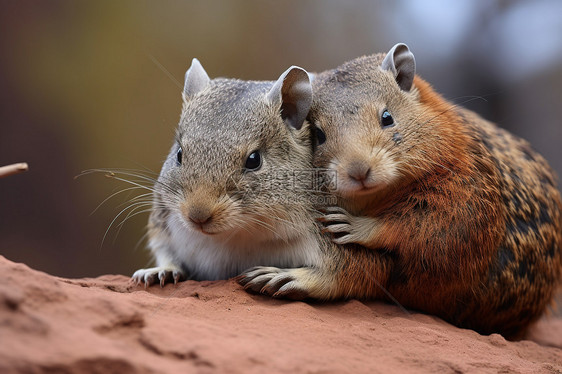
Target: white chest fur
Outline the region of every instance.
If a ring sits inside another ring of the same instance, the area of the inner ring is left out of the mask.
[[[283,268],[288,268],[318,265],[321,259],[319,244],[314,230],[299,233],[289,239],[283,238],[275,238],[270,235],[252,235],[248,237],[253,240],[243,240],[239,237],[209,235],[187,228],[178,218],[170,217],[167,223],[170,235],[166,243],[152,243],[152,249],[159,267],[172,263],[186,269],[192,279],[203,280],[225,279],[238,275],[243,271],[254,266],[273,266]]]

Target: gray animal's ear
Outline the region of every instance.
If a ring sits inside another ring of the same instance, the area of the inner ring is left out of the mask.
[[[287,125],[297,129],[301,128],[310,110],[312,103],[312,87],[308,73],[300,67],[292,66],[283,73],[275,83],[267,95],[267,100],[274,105],[280,105],[282,118]]]
[[[402,90],[409,92],[412,86],[416,68],[415,60],[414,56],[408,47],[408,46],[402,43],[398,43],[391,49],[385,57],[381,65],[381,69],[391,71],[394,75],[396,81]]]
[[[209,84],[210,80],[208,75],[198,60],[195,57],[192,61],[191,67],[188,69],[185,75],[185,82],[183,92],[183,96],[186,101],[191,99],[194,95],[201,91]]]

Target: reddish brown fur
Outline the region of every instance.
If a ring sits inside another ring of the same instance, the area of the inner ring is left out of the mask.
[[[401,304],[437,315],[460,326],[472,328],[483,333],[499,332],[512,337],[520,333],[543,312],[559,282],[562,264],[561,246],[562,240],[561,202],[554,174],[544,159],[532,150],[527,143],[466,110],[456,107],[437,94],[428,83],[416,76],[410,98],[417,95],[408,111],[416,114],[416,131],[424,132],[406,152],[416,163],[406,164],[403,177],[370,200],[370,205],[362,208],[349,199],[343,199],[341,203],[353,213],[376,218],[383,223],[374,250],[349,245],[337,255],[340,296],[353,297],[384,297],[379,285],[386,287]],[[369,59],[380,62],[381,55],[359,59],[333,71],[320,74],[315,82],[318,103],[313,109],[312,117],[334,140],[331,148],[318,156],[316,164],[325,168],[332,157],[342,160],[354,152],[353,143],[364,141],[366,134],[358,130],[360,126],[378,127],[380,115],[368,100],[360,101],[356,96],[360,82],[374,70]],[[359,107],[356,116],[332,112],[342,107],[333,103],[347,101]],[[369,82],[376,91],[389,82],[380,72],[381,82]],[[353,90],[353,96],[348,96],[346,90]],[[344,117],[346,125],[338,123]]]

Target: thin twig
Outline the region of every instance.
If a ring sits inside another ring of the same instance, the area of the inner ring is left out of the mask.
[[[9,165],[1,167],[0,168],[0,178],[9,176],[27,171],[29,168],[27,163],[18,163],[16,164]]]

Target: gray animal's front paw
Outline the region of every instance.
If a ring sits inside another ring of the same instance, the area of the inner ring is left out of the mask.
[[[258,266],[247,270],[235,278],[238,283],[243,286],[245,290],[251,291],[268,295],[275,298],[285,298],[295,300],[302,300],[310,296],[311,285],[306,274],[309,268],[282,269],[274,267],[264,267]]]
[[[136,271],[130,279],[138,285],[144,282],[145,288],[159,282],[162,288],[166,283],[170,283],[173,279],[174,285],[179,281],[186,280],[186,274],[180,269],[174,266],[168,266],[164,267],[156,267],[145,269],[141,269]]]
[[[318,221],[322,222],[324,226],[323,231],[333,234],[332,241],[337,244],[345,244],[354,243],[366,246],[370,246],[373,237],[377,234],[379,225],[377,219],[370,217],[363,217],[353,216],[344,209],[340,207],[326,207],[326,214],[318,218]]]

